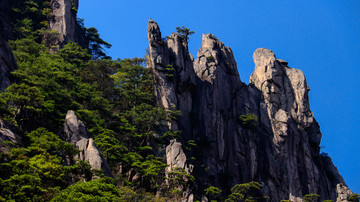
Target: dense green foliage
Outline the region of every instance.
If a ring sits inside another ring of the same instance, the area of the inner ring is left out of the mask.
[[[89,181],[93,175],[89,165],[85,162],[78,162],[76,163],[72,160],[68,163],[67,159],[73,159],[71,157],[79,152],[72,144],[66,143],[53,133],[43,128],[38,129],[26,134],[29,142],[27,147],[12,148],[9,153],[0,153],[0,192],[2,197],[8,200],[13,199],[21,201],[40,200],[48,200],[60,190],[65,187],[74,180],[84,179]],[[69,166],[62,166],[67,163]]]
[[[41,39],[46,30],[49,21],[51,17],[51,0],[18,0],[11,2],[12,9],[8,15],[7,22],[12,22],[14,27],[13,31],[11,35],[11,39],[27,38],[31,38],[36,40],[37,42],[41,42]]]
[[[172,138],[178,136],[178,131],[165,131],[167,121],[175,119],[179,113],[175,111],[167,111],[155,104],[153,92],[153,80],[150,68],[144,68],[145,60],[140,58],[111,60],[105,54],[104,47],[108,49],[111,45],[102,39],[95,28],[83,28],[89,43],[89,49],[83,49],[75,43],[70,42],[57,52],[50,54],[51,46],[43,36],[50,33],[46,28],[49,17],[50,1],[36,0],[14,5],[15,27],[10,44],[18,64],[18,69],[12,72],[13,82],[0,96],[0,119],[14,124],[24,136],[23,145],[18,146],[2,141],[2,145],[8,144],[9,152],[0,154],[0,200],[35,201],[62,201],[72,197],[81,200],[117,201],[125,200],[148,201],[154,199],[153,195],[145,192],[155,193],[161,189],[164,196],[170,189],[164,185],[166,164],[163,158],[156,156],[156,152]],[[64,119],[68,110],[74,110],[87,127],[96,144],[106,159],[115,175],[115,180],[103,179],[101,173],[92,169],[88,163],[73,159],[79,152],[74,146],[63,141],[60,135],[63,128]],[[169,179],[181,184],[182,176],[193,177],[184,172],[171,173]],[[52,33],[55,38],[57,33]]]
[[[110,178],[105,177],[100,179],[94,180],[88,182],[84,182],[80,181],[77,183],[68,187],[62,191],[54,198],[50,201],[58,202],[77,201],[81,202],[86,201],[96,202],[99,201],[115,201],[113,202],[122,201],[155,201],[155,197],[148,193],[138,193],[134,191],[128,187],[117,187],[114,180]],[[156,201],[162,201],[160,198]]]
[[[156,191],[165,179],[164,171],[166,166],[162,159],[154,155],[154,148],[165,142],[167,138],[162,138],[159,129],[166,124],[166,120],[174,118],[173,112],[168,112],[154,104],[152,85],[152,78],[149,69],[142,67],[143,59],[130,59],[114,61],[108,60],[89,60],[91,55],[74,43],[69,43],[62,49],[54,54],[49,54],[46,47],[29,38],[23,38],[10,43],[18,62],[19,69],[12,73],[16,81],[0,95],[2,101],[1,110],[7,115],[2,118],[13,123],[24,133],[40,130],[38,128],[56,133],[62,129],[65,115],[68,109],[75,110],[80,118],[86,125],[93,136],[97,145],[115,171],[121,165],[122,173],[119,177],[123,184],[128,184],[149,191]],[[60,167],[48,172],[57,172],[54,176],[64,176],[60,173],[64,169],[59,158],[63,152],[54,147],[55,153],[51,156],[44,154],[28,157],[40,162],[46,160]],[[40,194],[45,192],[49,197],[67,185],[63,178],[52,181],[56,184],[55,190],[39,189],[36,193]],[[130,171],[141,177],[135,182],[125,174]],[[9,198],[16,198],[14,195],[4,194]],[[3,181],[7,183],[9,179],[1,177]],[[34,178],[33,180],[40,183],[40,179]],[[8,178],[14,178],[16,173]]]

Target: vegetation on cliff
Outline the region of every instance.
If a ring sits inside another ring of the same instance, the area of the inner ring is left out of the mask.
[[[107,58],[104,52],[104,47],[110,47],[110,44],[101,39],[95,28],[86,29],[90,44],[89,50],[83,49],[77,44],[70,42],[64,48],[53,54],[48,53],[51,47],[47,47],[42,38],[49,17],[48,12],[50,1],[41,1],[27,1],[23,4],[16,4],[13,8],[13,14],[15,23],[10,45],[18,63],[18,70],[12,72],[13,82],[5,91],[0,94],[1,106],[1,119],[16,126],[24,137],[23,145],[13,145],[8,141],[9,153],[1,153],[0,160],[0,188],[1,200],[32,200],[47,201],[56,196],[53,200],[60,200],[68,190],[80,192],[79,199],[98,199],[95,193],[89,193],[97,186],[107,186],[106,190],[99,190],[99,195],[109,191],[114,194],[110,198],[118,200],[121,193],[125,193],[129,196],[148,198],[152,194],[145,194],[144,191],[155,193],[163,184],[165,176],[164,172],[166,165],[161,158],[156,157],[155,153],[162,144],[169,140],[158,130],[174,115],[155,105],[152,90],[152,77],[149,69],[144,67],[144,59],[137,58],[121,60],[99,59]],[[72,158],[80,152],[72,145],[62,140],[60,135],[62,130],[66,113],[70,109],[75,111],[88,128],[96,143],[113,169],[116,179],[112,181],[107,179],[81,183],[98,177],[102,178],[101,172],[91,170],[90,164]],[[138,189],[138,193],[122,186],[127,186]],[[116,185],[124,187],[119,189]]]
[[[203,191],[201,186],[193,186],[196,179],[183,168],[175,167],[164,173],[168,166],[165,162],[165,146],[174,138],[180,139],[180,131],[168,131],[168,123],[177,119],[180,113],[174,110],[166,110],[156,104],[154,94],[154,78],[151,69],[145,67],[146,59],[140,58],[112,60],[106,53],[106,49],[112,45],[102,39],[96,28],[86,28],[80,18],[78,22],[88,43],[88,47],[84,49],[74,42],[69,42],[57,51],[53,51],[52,40],[56,40],[58,33],[47,29],[51,19],[51,2],[47,0],[21,0],[13,4],[9,16],[14,17],[7,19],[13,27],[9,43],[17,61],[18,69],[12,72],[12,84],[0,94],[0,124],[7,123],[13,124],[23,138],[22,144],[17,145],[9,141],[2,141],[1,145],[7,145],[7,152],[0,152],[0,201],[12,200],[21,201],[175,201],[183,199],[184,193],[190,189],[197,194],[196,199],[206,195],[210,200],[227,201],[260,201],[266,198],[261,192],[263,184],[252,182],[235,185],[232,189],[222,190],[211,185],[211,178]],[[68,110],[74,110],[78,118],[83,121],[101,153],[111,168],[113,178],[105,177],[101,170],[93,170],[89,162],[76,159],[81,152],[72,144],[66,142],[63,136],[64,120]],[[259,125],[259,119],[255,114],[249,113],[237,116],[238,125],[247,130],[255,130]],[[208,144],[210,140],[184,140],[184,151],[191,156],[202,141]],[[183,26],[176,29],[185,47],[194,32]],[[168,80],[177,80],[175,65],[167,64],[163,72]],[[319,195],[307,194],[304,199],[311,201],[316,200]],[[230,176],[226,173],[222,173],[221,181],[227,181]],[[205,58],[213,63],[218,58],[211,55]],[[359,195],[352,195],[349,200],[358,201]],[[197,160],[202,155],[196,155],[188,162]],[[202,166],[204,171],[208,172],[210,168]],[[76,9],[72,7],[73,15],[76,15]]]

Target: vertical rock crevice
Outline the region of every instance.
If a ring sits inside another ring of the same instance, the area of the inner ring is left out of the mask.
[[[148,35],[150,50],[150,61],[155,77],[155,95],[159,104],[167,109],[173,108],[180,111],[183,115],[177,121],[170,124],[170,129],[182,131],[183,141],[194,139],[197,144],[194,174],[197,179],[196,183],[199,189],[214,186],[220,187],[227,193],[236,184],[252,181],[259,181],[263,186],[263,192],[273,200],[278,201],[285,199],[299,200],[308,193],[318,193],[322,199],[337,199],[337,184],[345,185],[344,181],[332,162],[321,156],[319,146],[322,134],[310,108],[308,96],[309,89],[304,74],[299,70],[289,67],[286,61],[278,59],[272,51],[264,48],[257,49],[253,54],[255,69],[251,76],[249,86],[241,82],[232,50],[211,34],[203,35],[202,46],[199,50],[195,61],[187,49],[187,45],[181,42],[177,33],[173,33],[166,41],[162,39],[160,29],[156,22],[150,19],[148,29]],[[259,117],[255,127],[246,127],[240,123],[239,116],[251,113]],[[169,65],[175,69],[173,77],[167,78],[166,68]]]

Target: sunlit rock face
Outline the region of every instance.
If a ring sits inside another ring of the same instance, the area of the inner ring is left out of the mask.
[[[66,115],[64,126],[63,137],[67,142],[74,144],[75,147],[81,151],[76,158],[80,160],[86,161],[90,164],[93,169],[102,170],[106,176],[112,176],[111,170],[105,159],[97,148],[86,127],[81,120],[80,121],[73,110],[69,110]]]
[[[249,85],[244,84],[240,79],[238,68],[231,49],[226,46],[211,34],[203,34],[202,46],[198,52],[196,60],[188,51],[187,44],[183,43],[178,33],[174,33],[166,39],[162,38],[159,26],[156,22],[150,19],[148,27],[149,51],[149,65],[153,70],[155,77],[155,93],[158,104],[166,108],[179,110],[182,114],[177,121],[169,123],[169,129],[182,131],[182,141],[195,140],[197,147],[183,158],[179,167],[189,164],[194,165],[192,173],[196,179],[195,183],[198,190],[202,190],[210,186],[216,186],[222,189],[226,195],[234,185],[251,181],[259,181],[263,186],[263,193],[267,195],[274,201],[289,199],[293,201],[301,201],[304,195],[311,193],[319,194],[322,200],[329,199],[336,200],[340,193],[348,193],[347,188],[343,179],[329,157],[321,155],[319,146],[322,134],[310,108],[308,96],[309,89],[304,75],[301,70],[289,67],[288,62],[277,58],[272,51],[264,48],[257,49],[253,54],[255,69],[251,76]],[[247,125],[239,119],[240,115],[251,114],[256,115],[257,119],[253,125]],[[170,154],[166,160],[173,166],[177,166],[179,155],[172,159]],[[170,66],[174,69],[173,76],[169,77],[166,69]],[[193,161],[190,155],[197,159]]]
[[[52,10],[52,17],[49,24],[49,29],[53,31],[45,35],[45,39],[50,47],[51,45],[55,51],[62,47],[70,41],[77,43],[84,48],[86,48],[88,44],[87,40],[85,36],[84,32],[77,22],[76,14],[78,9],[79,1],[77,0],[51,0]]]

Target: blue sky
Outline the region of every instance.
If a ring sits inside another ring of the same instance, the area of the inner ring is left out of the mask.
[[[79,17],[85,19],[85,27],[95,26],[103,39],[114,46],[107,53],[114,58],[122,58],[143,57],[148,44],[146,32],[148,20],[150,17],[159,23],[163,36],[176,32],[176,26],[185,26],[196,32],[191,37],[189,44],[190,52],[196,57],[197,51],[201,46],[201,34],[206,33],[212,33],[233,50],[237,62],[241,80],[246,83],[254,69],[252,55],[256,48],[263,47],[273,50],[277,58],[289,61],[289,66],[300,69],[305,73],[310,90],[310,104],[315,117],[320,125],[323,136],[321,145],[325,147],[322,151],[329,154],[348,185],[355,192],[360,194],[360,131],[360,66],[360,0],[348,0],[344,1],[336,0],[294,0],[290,1],[276,0],[269,1],[247,0],[198,0],[194,1],[186,0],[179,1],[111,0],[102,1],[88,0],[80,0]]]

